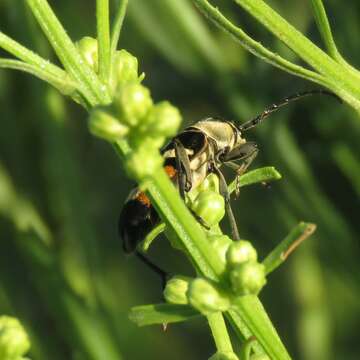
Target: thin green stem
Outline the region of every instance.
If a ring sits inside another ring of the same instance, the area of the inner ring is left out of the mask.
[[[119,40],[121,33],[121,31],[126,13],[128,2],[128,0],[120,0],[120,2],[114,21],[112,29],[111,38],[111,49],[112,59],[114,55],[118,45]]]
[[[221,312],[217,312],[207,316],[207,319],[214,339],[216,347],[218,352],[222,352],[227,353],[225,352],[233,353],[233,350],[231,342],[226,326],[223,316]]]
[[[48,60],[46,60],[32,51],[23,46],[0,31],[0,48],[2,48],[19,59],[42,70],[49,72],[52,76],[60,78],[66,77],[66,74],[63,69],[53,64]]]
[[[269,63],[287,72],[317,83],[325,86],[325,78],[317,73],[295,64],[283,58],[279,55],[262,46],[260,42],[255,41],[240,28],[236,26],[225,17],[217,8],[213,6],[206,0],[192,0],[204,14],[206,16],[220,28],[232,35],[243,47],[256,56]]]
[[[56,88],[65,95],[70,95],[74,93],[77,89],[77,84],[72,80],[70,78],[65,71],[62,71],[63,74],[60,77],[55,75],[46,69],[41,69],[36,65],[32,65],[18,60],[8,59],[0,59],[0,68],[5,68],[22,71],[30,74],[48,83]]]
[[[110,76],[111,58],[110,39],[109,4],[109,0],[97,0],[96,3],[97,32],[99,61],[99,77],[104,83],[108,83]]]
[[[315,45],[300,32],[291,25],[268,5],[261,0],[234,0],[237,4],[241,6],[267,28],[271,32],[292,50],[302,59],[315,69],[325,79],[323,84],[339,95],[343,99],[347,102],[360,113],[360,89],[358,85],[360,79],[359,75],[338,63]]]
[[[311,0],[312,6],[314,11],[314,15],[316,23],[325,45],[330,56],[334,59],[339,63],[347,67],[351,71],[353,72],[356,77],[360,75],[359,71],[354,68],[349,64],[344,59],[338,50],[335,43],[325,8],[323,4],[322,0]]]
[[[322,0],[311,0],[312,5],[314,13],[315,20],[318,28],[326,47],[328,52],[332,58],[341,63],[342,58],[336,46],[332,33],[325,9],[323,5]]]
[[[101,84],[95,73],[85,62],[59,21],[46,0],[26,0],[32,12],[65,68],[69,73],[79,84],[79,89],[91,105],[105,104],[110,102],[110,96],[105,86]]]

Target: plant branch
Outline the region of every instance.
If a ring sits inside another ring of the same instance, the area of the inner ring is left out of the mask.
[[[32,51],[23,46],[0,31],[0,48],[2,48],[14,56],[28,64],[35,66],[40,70],[48,71],[52,76],[62,78],[67,75],[66,74],[63,69],[51,63]]]
[[[110,97],[106,89],[101,84],[95,73],[85,62],[52,10],[46,0],[26,0],[32,12],[65,68],[69,73],[79,84],[79,89],[91,105],[110,103]]]
[[[207,316],[207,319],[214,339],[216,346],[218,352],[231,353],[233,352],[233,350],[231,342],[226,326],[223,316],[221,312],[217,312]]]
[[[120,3],[116,13],[112,29],[111,38],[111,47],[112,59],[117,48],[124,20],[126,13],[128,2],[128,0],[120,0]]]
[[[70,95],[74,93],[77,89],[77,84],[71,80],[65,71],[62,71],[62,76],[56,76],[52,73],[46,69],[41,69],[36,65],[32,65],[18,60],[8,59],[0,59],[0,68],[5,68],[22,71],[30,74],[48,83],[60,91],[63,95]]]
[[[287,72],[317,83],[326,86],[324,77],[312,71],[295,64],[283,58],[279,55],[262,46],[260,42],[255,41],[240,28],[236,26],[225,17],[217,8],[213,6],[206,0],[193,0],[196,5],[204,14],[206,16],[220,28],[227,32],[240,43],[243,47],[256,56],[276,67]]]
[[[111,55],[110,42],[110,34],[109,11],[109,0],[97,0],[96,3],[97,32],[98,47],[99,69],[99,76],[101,80],[105,83],[109,82],[110,74]]]

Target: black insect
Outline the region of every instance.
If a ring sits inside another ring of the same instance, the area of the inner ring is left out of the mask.
[[[247,169],[258,153],[257,143],[247,141],[241,134],[256,126],[272,113],[291,102],[312,95],[328,95],[338,98],[333,93],[323,90],[313,90],[292,95],[269,107],[259,115],[239,126],[231,122],[212,118],[208,118],[199,121],[184,130],[174,137],[161,151],[165,161],[164,167],[167,173],[179,189],[180,195],[184,198],[187,192],[201,184],[208,174],[214,173],[219,177],[220,191],[225,200],[226,211],[228,216],[234,241],[240,239],[236,222],[230,204],[230,197],[225,179],[220,169],[224,165],[234,170],[238,179]],[[155,226],[159,223],[160,219],[146,194],[136,187],[130,194],[121,212],[119,223],[119,234],[122,239],[124,251],[128,253],[134,253],[151,268],[161,275],[165,282],[166,273],[150,261],[141,253],[136,250],[137,246]]]

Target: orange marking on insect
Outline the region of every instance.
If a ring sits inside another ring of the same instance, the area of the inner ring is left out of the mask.
[[[151,206],[151,202],[147,195],[143,192],[139,192],[137,196],[136,197],[137,200],[141,202],[141,203],[147,207],[150,207]]]
[[[171,165],[166,165],[164,168],[166,173],[167,173],[171,180],[173,178],[177,175],[177,172],[175,168]]]

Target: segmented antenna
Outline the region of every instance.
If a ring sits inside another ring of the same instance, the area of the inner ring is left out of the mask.
[[[324,95],[331,96],[342,102],[340,98],[332,92],[325,90],[320,89],[318,90],[314,90],[296,93],[296,94],[289,96],[283,99],[278,103],[272,105],[262,112],[261,114],[239,126],[239,130],[242,132],[246,131],[256,126],[260,123],[272,113],[277,111],[282,107],[292,102],[308,96],[317,95]]]

